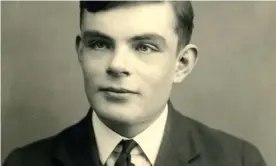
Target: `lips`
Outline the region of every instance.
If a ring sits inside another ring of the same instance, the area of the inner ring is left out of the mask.
[[[124,94],[124,93],[139,94],[137,92],[133,91],[123,88],[108,87],[103,87],[99,88],[100,91],[109,92]]]

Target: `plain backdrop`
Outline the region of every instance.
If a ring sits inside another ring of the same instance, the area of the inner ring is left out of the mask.
[[[176,108],[184,114],[210,126],[222,130],[251,142],[259,148],[269,166],[276,165],[275,157],[276,153],[276,79],[275,75],[276,69],[276,2],[193,2],[195,14],[195,28],[192,41],[200,48],[199,54],[200,58],[198,63],[191,75],[181,84],[173,88],[172,101]],[[78,2],[17,2],[2,2],[1,14],[2,50],[2,71],[1,75],[2,87],[2,114],[1,118],[2,128],[2,161],[13,148],[27,144],[35,140],[50,136],[81,119],[86,113],[89,106],[84,92],[82,75],[74,47],[75,34],[79,33],[79,13]]]

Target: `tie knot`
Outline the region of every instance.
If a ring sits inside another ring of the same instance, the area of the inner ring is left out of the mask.
[[[119,143],[122,145],[122,153],[130,153],[135,146],[137,146],[137,143],[132,139],[128,140],[123,140]]]

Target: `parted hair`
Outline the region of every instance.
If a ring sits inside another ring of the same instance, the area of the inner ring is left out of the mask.
[[[171,4],[174,10],[176,18],[177,18],[177,22],[175,26],[175,30],[179,38],[178,44],[181,45],[185,45],[189,43],[190,42],[194,26],[193,19],[194,21],[194,14],[192,5],[190,1],[167,1]],[[79,5],[80,9],[80,26],[81,28],[83,14],[85,10],[92,13],[108,10],[118,7],[135,5],[143,3],[161,3],[166,1],[81,1]]]

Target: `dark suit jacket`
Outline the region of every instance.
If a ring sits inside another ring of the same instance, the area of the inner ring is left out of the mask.
[[[169,102],[169,107],[168,120],[165,128],[165,132],[158,155],[155,166],[264,166],[266,165],[260,153],[255,146],[247,142],[229,135],[220,131],[210,128],[192,119],[185,117],[175,110]],[[91,120],[92,112],[91,109],[86,117],[76,124],[64,130],[60,133],[49,138],[35,142],[22,148],[18,148],[11,152],[4,162],[3,166],[100,166],[100,163],[95,139]]]

